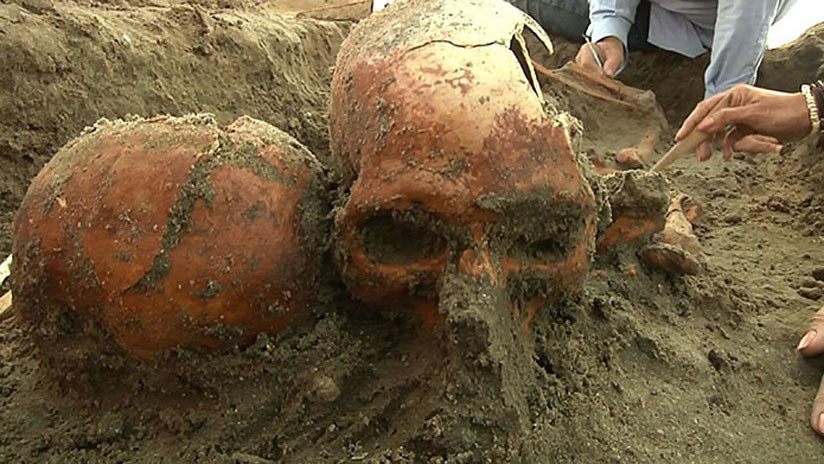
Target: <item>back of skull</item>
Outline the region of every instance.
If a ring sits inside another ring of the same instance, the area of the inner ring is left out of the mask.
[[[343,276],[351,292],[363,301],[390,307],[404,301],[437,301],[445,273],[456,272],[524,297],[555,300],[579,289],[589,267],[595,231],[595,200],[571,147],[569,129],[563,119],[550,117],[543,111],[543,100],[521,33],[529,27],[550,47],[548,37],[526,16],[507,3],[488,0],[410,0],[396,4],[359,25],[342,46],[333,80],[330,126],[332,149],[349,195],[337,217],[338,251]]]

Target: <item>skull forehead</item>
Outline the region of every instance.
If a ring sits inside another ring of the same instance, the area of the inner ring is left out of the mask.
[[[387,139],[398,137],[417,143],[419,153],[425,154],[432,150],[477,149],[484,139],[479,134],[487,133],[495,123],[494,116],[507,106],[514,106],[530,119],[541,115],[542,94],[535,91],[537,82],[521,36],[524,27],[529,27],[551,48],[548,37],[528,16],[505,2],[485,0],[462,1],[412,0],[395,4],[391,10],[374,15],[357,27],[344,43],[338,56],[333,80],[330,113],[331,148],[337,159],[344,183],[350,183],[364,165],[377,161],[364,159],[375,153],[387,154]],[[460,137],[443,136],[434,147],[425,140],[414,140],[424,131],[441,131],[446,127]],[[405,114],[395,114],[402,107]]]
[[[358,180],[353,190],[353,201],[381,203],[399,195],[411,196],[413,200],[429,204],[427,198],[453,201],[449,208],[469,207],[479,196],[517,191],[541,191],[557,201],[584,203],[591,197],[572,150],[566,126],[544,115],[541,105],[509,48],[494,46],[465,49],[446,44],[433,44],[409,54],[392,68],[390,76],[366,93],[365,107],[374,109],[373,116],[354,129],[363,133],[357,154]],[[355,81],[368,82],[367,75],[376,70],[366,64],[354,74]]]
[[[368,49],[374,59],[381,60],[398,53],[403,53],[423,46],[431,42],[447,40],[453,45],[461,47],[497,43],[508,47],[513,36],[526,26],[533,30],[551,51],[550,41],[541,28],[528,16],[507,2],[496,0],[408,0],[394,4],[392,8],[375,14],[355,28],[346,41],[357,43],[359,47],[342,47],[338,60],[340,65],[357,61],[357,56]]]

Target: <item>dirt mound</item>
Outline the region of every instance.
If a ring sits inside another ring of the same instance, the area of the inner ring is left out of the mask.
[[[824,78],[824,24],[820,24],[811,28],[798,39],[779,48],[769,51],[766,55],[759,73],[758,84],[769,88],[791,92],[799,91],[800,85]]]

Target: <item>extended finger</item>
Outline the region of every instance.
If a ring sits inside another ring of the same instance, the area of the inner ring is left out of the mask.
[[[729,124],[741,124],[746,125],[747,119],[751,113],[751,108],[746,106],[742,107],[728,107],[715,110],[697,125],[697,129],[706,132],[715,132],[723,130]]]
[[[697,104],[695,108],[682,125],[676,135],[676,140],[681,140],[692,132],[700,122],[701,123],[711,110],[714,109],[720,99],[724,98],[725,94],[723,93],[714,96]]]
[[[773,153],[780,152],[783,147],[777,138],[758,134],[753,134],[740,138],[733,146],[734,150],[739,151],[753,153]]]

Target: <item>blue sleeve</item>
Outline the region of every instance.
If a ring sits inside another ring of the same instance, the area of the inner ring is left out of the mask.
[[[719,0],[711,53],[711,61],[705,72],[705,97],[709,97],[741,83],[754,84],[759,66],[764,55],[768,31],[776,16],[779,0]]]
[[[641,0],[590,0],[590,25],[587,32],[593,42],[597,42],[607,37],[617,37],[624,46],[624,61],[618,70],[618,74],[624,69],[628,61],[629,56],[627,44],[629,31],[634,21],[637,7]]]

